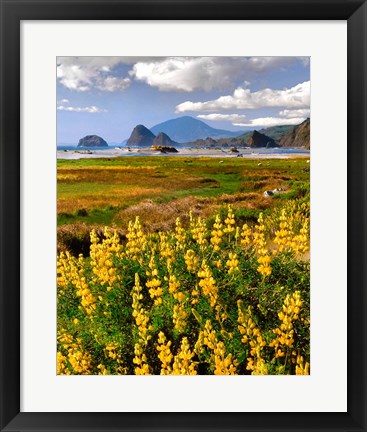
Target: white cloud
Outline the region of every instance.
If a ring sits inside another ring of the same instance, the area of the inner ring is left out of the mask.
[[[308,81],[296,85],[290,89],[275,90],[268,88],[253,92],[249,89],[239,87],[234,91],[233,95],[222,96],[215,100],[203,102],[196,102],[186,101],[176,106],[176,112],[179,113],[190,111],[212,111],[234,109],[255,109],[269,107],[302,108],[308,108],[310,103],[310,82]]]
[[[105,91],[123,90],[131,84],[128,77],[117,76],[115,68],[121,64],[133,66],[129,73],[131,78],[142,81],[163,91],[189,91],[232,88],[236,79],[241,79],[245,82],[244,89],[247,85],[247,79],[275,69],[279,70],[298,61],[305,62],[307,58],[289,57],[57,57],[57,76],[60,83],[69,89],[82,92],[95,88]]]
[[[76,107],[60,105],[60,106],[57,107],[57,110],[73,112],[79,112],[94,113],[107,112],[107,110],[99,108],[95,106],[81,107]]]
[[[68,104],[71,102],[67,99],[60,99],[62,100],[58,100],[57,103],[60,104]]]
[[[280,111],[279,114],[281,116],[288,118],[307,117],[311,116],[310,115],[310,109],[299,109],[291,110],[285,109],[287,110]]]
[[[101,90],[112,92],[116,90],[123,90],[129,87],[131,80],[128,78],[119,78],[111,76],[103,79],[98,79],[96,83],[96,87]]]
[[[165,59],[136,62],[129,74],[136,79],[145,82],[149,85],[157,88],[162,91],[181,91],[190,92],[196,90],[203,90],[208,91],[214,89],[223,89],[231,87],[236,79],[241,77],[244,79],[255,74],[265,72],[275,68],[283,67],[296,61],[296,57],[170,57]]]
[[[143,62],[136,63],[133,67],[131,74],[135,79],[146,82],[148,85],[159,88],[162,91],[183,91],[188,92],[201,89],[208,91],[214,88],[224,88],[230,84],[235,70],[234,64],[230,64],[225,61],[219,61],[215,59],[207,57],[190,58],[180,57],[169,58],[159,62],[151,62],[147,63]]]
[[[71,90],[83,92],[95,88],[105,91],[125,90],[130,84],[130,79],[127,77],[119,78],[111,75],[113,68],[123,62],[121,57],[59,57],[57,60],[57,77],[62,85]]]
[[[264,127],[268,127],[282,125],[298,125],[303,122],[306,118],[294,118],[286,119],[288,118],[270,117],[267,117],[263,118],[259,118],[253,119],[246,123],[236,123],[232,124],[235,126],[244,127],[257,127],[259,126]]]
[[[203,114],[196,116],[199,118],[207,120],[218,121],[224,121],[239,122],[245,120],[246,116],[247,115],[231,114],[225,114],[213,113],[211,114]]]
[[[310,58],[304,57],[57,57],[57,76],[60,83],[69,89],[82,92],[95,88],[105,91],[125,90],[131,83],[129,77],[119,77],[114,75],[114,68],[120,64],[132,65],[132,69],[129,73],[131,77],[144,82],[163,91],[186,91],[220,89],[230,88],[236,79],[244,79],[244,89],[248,84],[247,78],[276,69],[281,69],[297,61],[307,64]]]
[[[67,65],[61,64],[57,66],[57,77],[62,85],[69,89],[74,90],[81,91],[85,91],[89,90],[92,86],[92,79],[99,74],[98,72],[90,70],[84,69],[77,65]]]

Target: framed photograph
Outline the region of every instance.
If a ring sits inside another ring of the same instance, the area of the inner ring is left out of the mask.
[[[247,0],[224,2],[200,1],[64,1],[1,1],[1,320],[1,431],[66,430],[245,430],[366,430],[365,398],[366,390],[365,202],[366,142],[366,26],[367,10],[366,1],[269,1],[259,4]]]

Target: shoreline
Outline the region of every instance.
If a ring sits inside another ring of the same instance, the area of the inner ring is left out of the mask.
[[[238,153],[226,149],[218,148],[209,149],[197,148],[178,148],[178,153],[173,153],[169,152],[165,153],[147,148],[137,149],[133,148],[127,149],[128,148],[89,149],[84,149],[74,148],[76,149],[57,150],[57,160],[74,160],[86,158],[112,158],[138,156],[185,157],[201,157],[224,158],[228,158],[279,159],[285,159],[299,157],[310,157],[310,151],[308,150],[297,148],[292,149],[278,148],[269,149],[265,148],[251,149],[238,149]]]

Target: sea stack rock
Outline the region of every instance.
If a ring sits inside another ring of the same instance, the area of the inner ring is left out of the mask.
[[[168,135],[162,132],[159,132],[157,136],[154,138],[153,143],[154,146],[168,146],[170,147],[177,144],[177,143],[172,140],[171,139]]]
[[[279,147],[275,140],[255,130],[254,131],[251,135],[246,141],[246,142],[250,147],[255,148],[261,148],[265,147],[266,148],[275,147]]]
[[[107,143],[104,139],[99,136],[95,135],[88,135],[79,140],[78,147],[108,147]]]
[[[130,137],[127,142],[127,146],[136,146],[149,147],[153,145],[153,142],[155,138],[155,135],[148,129],[143,125],[137,125],[133,130]]]

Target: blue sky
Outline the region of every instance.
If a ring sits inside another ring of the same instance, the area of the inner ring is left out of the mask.
[[[300,57],[58,57],[57,62],[57,143],[77,144],[80,138],[93,134],[99,135],[109,143],[120,143],[129,136],[136,124],[143,124],[148,128],[172,118],[187,115],[197,118],[216,128],[231,130],[247,130],[283,124],[299,124],[310,115],[310,58]]]

